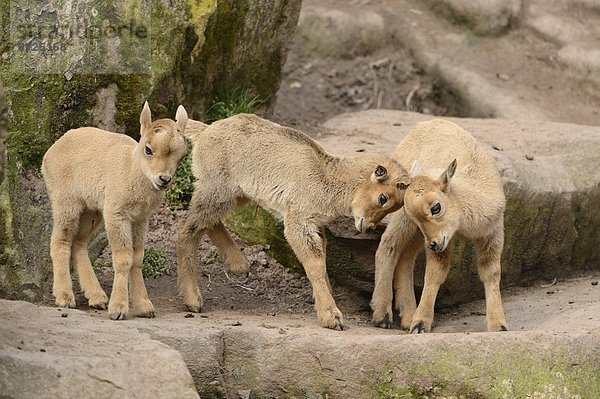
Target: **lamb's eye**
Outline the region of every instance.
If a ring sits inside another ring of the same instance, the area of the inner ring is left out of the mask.
[[[439,202],[438,201],[430,210],[432,215],[436,215],[440,213],[441,209],[441,206]]]
[[[379,197],[379,202],[381,206],[384,206],[386,203],[388,199],[388,198],[385,194],[381,194]]]
[[[153,155],[153,152],[151,148],[147,145],[145,147],[145,154],[149,156]]]

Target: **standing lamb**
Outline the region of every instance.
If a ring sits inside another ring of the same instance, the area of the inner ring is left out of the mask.
[[[434,316],[434,306],[439,287],[445,281],[450,265],[455,234],[474,242],[478,260],[478,271],[485,288],[487,324],[488,331],[506,331],[507,327],[500,293],[501,261],[504,238],[503,218],[505,207],[505,199],[501,179],[492,159],[472,136],[456,124],[443,120],[435,120],[418,124],[396,148],[395,157],[403,165],[413,164],[411,185],[406,191],[404,209],[393,215],[382,237],[376,256],[375,288],[371,304],[373,311],[373,322],[376,326],[390,328],[392,321],[392,297],[395,290],[395,307],[400,312],[401,327],[413,333],[430,332]],[[416,305],[413,283],[414,260],[425,243],[426,249],[426,268],[424,286],[419,306]]]
[[[285,237],[303,266],[312,285],[318,317],[324,327],[342,330],[344,326],[342,314],[335,303],[326,269],[324,225],[338,217],[352,212],[357,230],[364,232],[373,227],[387,214],[400,208],[403,204],[404,192],[410,181],[408,174],[398,163],[382,155],[368,154],[353,158],[337,158],[327,153],[314,141],[300,132],[248,114],[241,114],[215,123],[208,127],[200,122],[191,121],[187,132],[193,143],[193,173],[197,179],[188,214],[180,223],[178,241],[178,285],[185,304],[190,311],[201,312],[202,298],[198,283],[197,264],[198,256],[197,251],[200,239],[205,232],[218,248],[231,272],[244,275],[249,269],[246,259],[221,222],[221,218],[230,210],[250,200],[254,200],[284,222]]]
[[[53,226],[50,251],[53,264],[53,291],[58,307],[76,307],[70,272],[70,263],[74,264],[82,290],[91,307],[105,309],[108,300],[95,275],[88,256],[87,245],[91,235],[104,223],[112,253],[115,274],[108,310],[111,319],[118,320],[126,318],[129,311],[129,299],[128,284],[131,291],[134,314],[143,317],[154,317],[154,308],[148,297],[141,271],[149,216],[159,207],[170,184],[178,163],[187,152],[187,145],[183,134],[187,121],[187,113],[181,105],[176,112],[177,123],[167,118],[152,122],[150,108],[146,102],[140,115],[141,135],[139,143],[126,135],[113,133],[91,127],[84,127],[68,131],[49,148],[43,159],[42,171],[52,206]]]

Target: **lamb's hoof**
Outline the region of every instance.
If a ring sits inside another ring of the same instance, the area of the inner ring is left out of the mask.
[[[148,318],[155,318],[155,314],[154,311],[147,311],[142,313],[136,314],[137,317]]]
[[[336,309],[336,311],[327,311],[322,313],[326,314],[318,313],[319,318],[323,327],[339,331],[343,331],[347,328],[344,325],[343,317],[340,311]]]
[[[107,308],[107,304],[105,303],[100,303],[94,304],[90,303],[87,305],[91,308],[101,310],[106,310]]]
[[[107,309],[108,301],[107,295],[103,293],[100,295],[95,295],[91,296],[88,300],[88,306],[91,308],[102,310],[106,310]]]
[[[378,321],[374,319],[373,320],[373,324],[377,327],[379,328],[390,329],[392,328],[392,323],[388,314],[386,314],[383,319]]]
[[[186,303],[186,307],[189,312],[197,313],[201,313],[202,309],[202,306],[200,305],[187,305]]]
[[[498,331],[500,332],[507,331],[508,331],[508,329],[506,325],[501,325]]]
[[[113,320],[117,321],[118,320],[124,320],[127,318],[127,314],[123,312],[116,312],[110,314],[110,319]]]
[[[420,334],[428,332],[426,329],[425,324],[423,321],[419,321],[421,322],[418,322],[411,327],[410,332],[412,334]]]
[[[55,303],[58,307],[69,308],[76,308],[75,296],[74,295],[72,291],[71,292],[65,291],[66,292],[62,292],[55,295],[56,299]]]
[[[341,316],[335,316],[335,326],[336,327],[332,328],[338,331],[343,331],[348,328],[344,326],[343,322],[340,317]]]
[[[250,270],[248,262],[245,256],[241,252],[234,257],[231,257],[226,263],[230,272],[239,277],[244,278],[248,278]]]

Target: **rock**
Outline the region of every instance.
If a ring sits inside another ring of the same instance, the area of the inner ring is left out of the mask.
[[[297,40],[303,41],[303,47],[309,51],[324,57],[333,57],[350,58],[356,56],[366,56],[385,46],[389,40],[389,33],[385,30],[384,18],[375,12],[367,10],[359,14],[353,14],[349,11],[340,9],[331,9],[317,6],[303,8],[299,18]]]
[[[512,1],[498,0],[424,0],[429,5],[437,12],[453,23],[461,25],[465,25],[477,34],[484,35],[497,35],[505,32],[518,23],[522,16],[524,6],[522,0],[510,0]]]
[[[600,78],[598,78],[600,71],[600,49],[593,43],[597,42],[577,42],[565,46],[560,49],[557,54],[558,60],[574,70],[579,74],[588,76],[590,80],[594,82],[598,88],[600,85]]]
[[[566,277],[600,264],[600,254],[594,248],[600,237],[600,221],[591,204],[600,202],[600,179],[598,172],[600,161],[600,128],[548,122],[531,122],[494,119],[474,119],[446,118],[457,123],[480,140],[494,158],[502,176],[507,200],[504,241],[502,285],[526,285],[548,276]],[[323,138],[319,142],[335,155],[354,156],[364,141],[375,142],[369,151],[392,155],[395,147],[416,122],[431,119],[429,116],[398,111],[372,111],[340,115],[323,124],[336,132]],[[346,276],[343,280],[354,280],[352,287],[362,294],[368,293],[373,284],[374,256],[377,244],[376,238],[356,235],[352,219],[336,223],[328,248],[343,247],[338,252],[346,255],[340,261],[328,263],[329,274],[334,280],[340,275]],[[483,287],[478,278],[471,244],[459,241],[450,273],[438,297],[438,304],[451,305],[483,297]],[[417,276],[416,285],[421,288],[422,274]],[[504,149],[497,152],[494,147]]]
[[[5,145],[7,138],[7,126],[9,121],[8,108],[6,102],[3,85],[0,80],[0,185],[1,187],[4,175],[3,170],[4,170],[5,154]],[[2,231],[2,227],[0,227],[0,234]]]
[[[69,318],[62,318],[60,309],[39,307],[25,302],[15,302],[1,300],[0,319],[5,321],[0,328],[0,396],[15,398],[47,398],[104,397],[108,398],[139,397],[163,397],[198,398],[192,378],[180,353],[157,341],[128,324],[96,319],[78,310],[68,310]]]
[[[98,397],[238,398],[243,397],[369,398],[382,397],[542,397],[540,392],[560,392],[566,396],[595,397],[599,391],[600,337],[597,321],[587,332],[568,332],[562,333],[538,331],[492,333],[455,333],[414,335],[356,324],[348,331],[340,332],[321,328],[312,314],[309,319],[242,315],[243,325],[236,327],[222,326],[228,315],[215,315],[219,320],[185,319],[176,314],[161,314],[155,319],[134,318],[123,322],[112,322],[75,310],[69,310],[69,319],[62,319],[57,308],[45,308],[22,302],[0,300],[0,317],[8,322],[0,324],[0,396],[13,398]],[[281,328],[265,328],[265,322],[286,327],[282,335]]]
[[[0,49],[0,79],[5,85],[7,99],[13,115],[8,129],[11,134],[6,146],[9,161],[6,166],[5,181],[0,193],[0,224],[3,233],[0,239],[0,297],[22,298],[25,287],[37,295],[49,288],[50,272],[48,221],[50,217],[43,185],[34,187],[27,177],[28,173],[38,174],[43,154],[55,140],[70,128],[91,125],[138,137],[139,116],[144,99],[149,101],[154,117],[174,117],[176,107],[183,102],[191,118],[203,120],[213,102],[237,90],[248,90],[262,100],[265,113],[272,107],[281,77],[281,72],[299,15],[301,0],[272,3],[266,0],[247,2],[231,0],[219,1],[179,0],[139,4],[130,2],[108,3],[83,1],[49,0],[33,3],[22,0],[0,3],[0,16],[5,22]],[[43,43],[47,51],[36,51]],[[68,28],[55,33],[54,28]]]

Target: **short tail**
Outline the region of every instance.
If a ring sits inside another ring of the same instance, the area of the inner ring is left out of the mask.
[[[189,139],[192,140],[198,135],[204,131],[208,126],[208,125],[202,122],[191,119],[188,119],[186,126],[184,130],[184,136]]]

